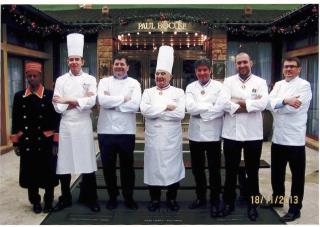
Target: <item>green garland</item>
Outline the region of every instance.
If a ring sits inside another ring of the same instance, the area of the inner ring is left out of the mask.
[[[103,30],[110,29],[114,26],[125,26],[132,22],[139,21],[143,21],[149,19],[157,21],[158,20],[162,21],[164,20],[175,21],[180,20],[185,22],[196,23],[207,26],[209,31],[220,30],[224,30],[233,35],[239,35],[244,37],[259,38],[257,37],[267,36],[271,37],[280,35],[285,36],[291,35],[299,32],[303,32],[313,26],[318,26],[318,5],[307,5],[308,9],[303,11],[302,7],[298,13],[303,13],[308,16],[293,25],[280,24],[258,25],[247,25],[246,23],[234,25],[228,22],[224,23],[218,23],[212,22],[204,18],[200,18],[182,14],[168,13],[164,13],[148,15],[137,15],[130,17],[124,17],[114,18],[113,23],[98,23],[93,25],[87,24],[78,25],[72,24],[65,24],[61,25],[57,24],[46,24],[41,20],[35,19],[15,5],[2,5],[2,13],[5,17],[9,17],[17,24],[21,27],[25,28],[27,31],[36,33],[44,37],[55,33],[63,35],[73,32],[78,32],[84,34],[96,34]],[[287,18],[291,20],[290,13],[278,18],[278,22]],[[225,21],[229,21],[227,17]]]

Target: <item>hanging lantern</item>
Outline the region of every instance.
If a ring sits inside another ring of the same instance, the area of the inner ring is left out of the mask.
[[[251,6],[245,6],[244,11],[244,15],[247,17],[251,16],[253,12],[253,10]]]
[[[15,11],[16,9],[16,5],[12,5],[10,11],[11,12]]]
[[[108,15],[109,13],[109,7],[106,5],[102,7],[102,14],[104,15]]]

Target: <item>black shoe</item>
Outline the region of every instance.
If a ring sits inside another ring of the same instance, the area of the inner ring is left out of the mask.
[[[129,209],[133,210],[137,210],[138,208],[138,206],[136,202],[132,199],[128,200],[124,200],[126,201],[124,202],[126,207]]]
[[[155,212],[156,210],[160,209],[160,201],[154,200],[150,202],[148,206],[148,210],[151,212]]]
[[[36,203],[34,204],[33,205],[33,209],[34,213],[36,213],[37,214],[42,212],[42,208],[40,203]]]
[[[54,212],[56,212],[64,209],[68,207],[72,206],[72,202],[70,201],[67,202],[60,200],[53,209]]]
[[[100,210],[100,206],[96,200],[95,202],[89,203],[86,205],[89,207],[91,211],[95,212],[99,212]]]
[[[117,199],[109,199],[109,200],[106,205],[106,208],[110,210],[116,209],[118,205]]]
[[[43,210],[43,213],[48,213],[54,210],[53,209],[51,202],[50,204],[49,204],[45,203]]]
[[[284,206],[283,203],[278,203],[272,202],[272,200],[267,201],[267,200],[263,198],[261,203],[260,206],[260,207],[264,209],[273,208],[280,208]]]
[[[206,207],[206,200],[204,199],[197,199],[195,200],[190,204],[188,208],[191,209],[196,209],[202,207]]]
[[[299,218],[301,214],[299,210],[298,212],[294,212],[294,213],[289,212],[285,215],[282,217],[281,216],[281,220],[285,222],[289,222],[293,221],[298,218]]]
[[[172,211],[178,211],[180,208],[178,204],[175,200],[168,200],[167,203],[167,207]]]
[[[247,210],[247,212],[248,218],[252,221],[256,221],[257,217],[258,217],[258,213],[256,207],[254,206],[249,206]]]
[[[223,216],[223,214],[219,206],[219,204],[211,204],[210,213],[211,217],[216,218],[214,217],[219,217]]]
[[[221,212],[222,216],[224,217],[230,215],[234,210],[234,206],[235,205],[225,204]]]

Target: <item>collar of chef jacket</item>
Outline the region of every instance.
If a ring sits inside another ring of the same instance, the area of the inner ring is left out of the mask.
[[[298,74],[295,78],[289,81],[286,81],[285,79],[283,80],[287,83],[293,83],[298,80],[299,76]]]
[[[69,70],[69,75],[72,76],[80,76],[84,73],[83,72],[81,69],[78,75],[76,75],[72,74],[71,70]]]
[[[35,92],[32,92],[30,84],[26,90],[24,95],[23,98],[25,98],[31,95],[31,94],[35,94],[37,96],[42,99],[43,98],[44,88],[44,87],[41,83],[38,88]]]
[[[114,78],[118,80],[124,80],[128,78],[128,75],[126,75],[122,78],[119,78],[114,75],[113,76]]]

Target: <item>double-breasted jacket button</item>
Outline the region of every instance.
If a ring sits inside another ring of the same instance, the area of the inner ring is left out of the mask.
[[[26,148],[26,151],[30,151],[30,149],[28,148]]]
[[[28,117],[25,115],[22,117],[25,119]]]

